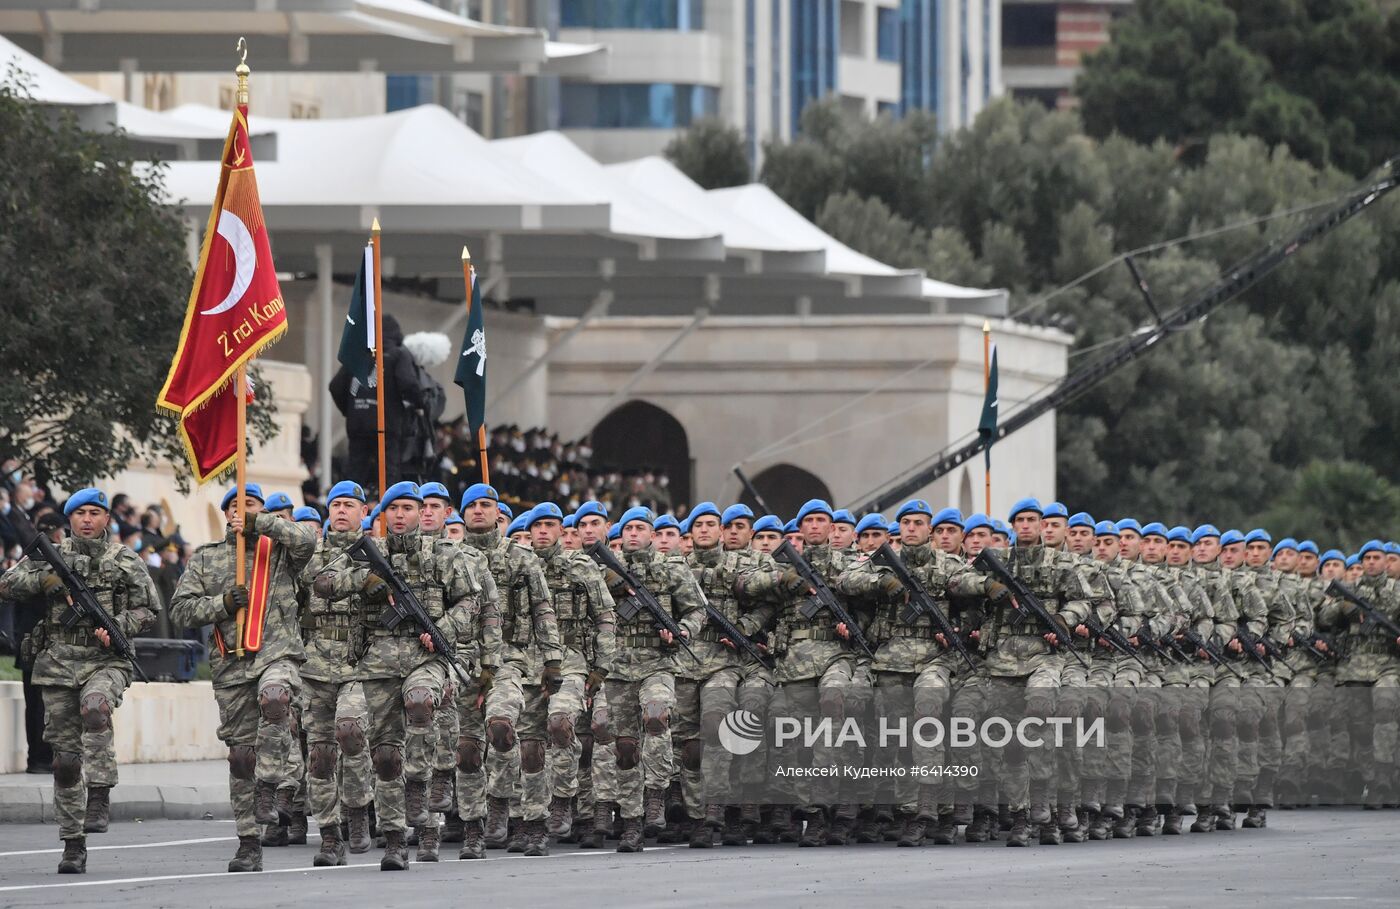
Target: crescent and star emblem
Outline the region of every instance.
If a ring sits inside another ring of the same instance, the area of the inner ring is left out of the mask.
[[[228,311],[241,300],[252,282],[257,263],[257,258],[253,237],[244,222],[235,214],[227,210],[222,210],[216,232],[227,241],[233,253],[235,266],[233,283],[225,298],[217,305],[201,312],[201,315],[215,315]]]

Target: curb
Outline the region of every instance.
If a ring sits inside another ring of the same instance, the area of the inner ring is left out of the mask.
[[[149,820],[162,819],[167,820],[232,819],[232,810],[227,785],[191,786],[118,785],[111,792],[111,818],[115,821]],[[0,787],[0,823],[55,823],[53,806],[53,786],[45,785]]]

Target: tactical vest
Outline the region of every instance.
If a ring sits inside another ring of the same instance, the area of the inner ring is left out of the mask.
[[[899,554],[905,565],[945,616],[954,614],[946,590],[948,575],[936,554],[927,545],[902,548]],[[920,612],[912,624],[901,620],[905,605],[902,597],[892,601],[883,599],[876,608],[870,631],[876,641],[886,641],[892,638],[912,638],[931,641],[937,632],[928,616]]]
[[[549,590],[563,646],[581,653],[590,664],[594,660],[593,645],[593,624],[587,587],[577,576],[588,567],[577,561],[581,558],[591,566],[591,561],[577,553],[566,552],[556,544],[548,550],[537,551]]]
[[[365,610],[360,595],[356,593],[338,600],[328,600],[316,595],[312,585],[298,584],[297,595],[301,610],[301,623],[304,643],[315,639],[350,643],[353,636],[352,630],[358,624],[357,619]],[[333,532],[319,544],[309,566],[311,570],[304,573],[303,577],[312,576],[332,563],[343,564],[349,557],[341,554],[359,539],[360,534],[356,532]]]
[[[497,587],[503,642],[519,648],[527,648],[534,641],[533,609],[530,601],[529,580],[524,571],[516,571],[511,559],[512,548],[518,545],[494,531],[486,534],[467,534],[467,544],[475,547],[486,557],[492,577]]]
[[[648,549],[638,553],[623,553],[622,561],[644,586],[651,592],[662,608],[674,616],[670,586],[670,578],[665,568],[665,558],[653,550]],[[649,612],[645,607],[639,609],[631,620],[623,620],[621,613],[631,596],[625,596],[618,600],[619,615],[616,630],[618,647],[660,649],[664,646],[658,634]]]
[[[741,608],[734,590],[734,585],[740,573],[757,564],[757,560],[750,554],[742,551],[728,552],[717,546],[710,550],[693,550],[687,561],[702,592],[711,606],[737,625],[741,616]],[[696,637],[700,640],[719,643],[722,634],[707,622]]]
[[[127,608],[128,595],[118,560],[123,546],[104,537],[98,540],[65,539],[59,547],[61,555],[75,574],[83,579],[99,603],[114,618]],[[60,618],[69,608],[66,588],[60,585],[49,593],[44,625],[48,644],[60,642],[76,646],[98,647],[94,633],[95,625],[85,613],[71,628],[64,628]]]
[[[789,600],[780,614],[775,633],[775,647],[778,653],[786,652],[791,643],[802,641],[841,642],[834,628],[835,619],[824,609],[815,612],[810,620],[798,610],[807,602],[816,598],[809,596],[801,596]],[[846,567],[843,552],[824,544],[804,548],[803,555],[812,567],[830,586]]]
[[[386,556],[395,572],[417,597],[428,616],[436,623],[445,615],[446,605],[442,581],[443,561],[438,551],[439,545],[450,545],[414,531],[406,534],[388,534]],[[403,622],[393,631],[384,628],[379,620],[384,605],[365,604],[367,608],[361,609],[362,622],[373,636],[391,636],[418,637],[422,632],[410,621]]]
[[[1058,579],[1062,566],[1058,551],[1037,545],[1030,547],[1013,547],[1005,560],[1009,569],[1046,607],[1053,614],[1061,601]],[[995,609],[993,641],[1016,635],[1039,635],[1045,630],[1036,627],[1035,619],[1023,619],[1020,613],[1008,602]]]
[[[1374,655],[1389,660],[1398,658],[1394,640],[1384,629],[1368,625],[1357,619],[1362,618],[1354,615],[1345,625],[1345,654],[1349,658],[1365,655]],[[1357,595],[1364,599],[1390,618],[1400,620],[1400,609],[1396,609],[1396,593],[1383,574],[1374,579],[1365,575],[1353,586]]]

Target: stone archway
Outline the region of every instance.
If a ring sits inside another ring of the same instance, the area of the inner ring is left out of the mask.
[[[681,423],[666,411],[648,402],[634,400],[620,405],[597,423],[589,435],[593,451],[592,463],[596,468],[625,470],[651,467],[665,473],[669,478],[672,503],[691,505],[692,469],[687,433]]]
[[[810,472],[794,465],[783,463],[768,467],[752,478],[753,484],[773,513],[785,520],[794,516],[801,505],[809,499],[818,498],[831,502],[831,492],[822,480]],[[745,489],[740,500],[758,511],[757,504]]]

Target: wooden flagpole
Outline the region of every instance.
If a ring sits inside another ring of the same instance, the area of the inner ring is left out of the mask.
[[[462,262],[466,293],[466,301],[467,319],[469,324],[474,293],[475,276],[468,248],[464,245],[462,251]],[[489,464],[487,456],[487,436],[485,423],[483,418],[483,423],[477,429],[478,456],[482,482],[489,484]]]
[[[989,386],[990,378],[990,320],[984,320],[983,330],[984,340],[984,396]],[[985,474],[985,512],[989,517],[992,513],[991,498],[991,471],[990,460],[988,456]]]
[[[247,520],[245,494],[247,449],[246,440],[247,392],[246,364],[239,366],[234,373],[232,390],[236,397],[236,452],[235,469],[236,491],[235,495],[237,522],[241,528]],[[247,47],[245,39],[240,38],[237,45],[240,61],[235,70],[237,81],[237,104],[246,107],[249,102],[249,82],[250,68],[246,65]],[[246,585],[246,538],[241,530],[235,537],[235,585]],[[238,610],[235,616],[237,638],[233,648],[234,655],[240,658],[245,655],[243,644],[247,613],[245,607]]]
[[[372,280],[375,310],[375,361],[377,412],[377,435],[378,495],[381,500],[387,488],[385,396],[384,385],[384,367],[383,308],[381,273],[381,228],[377,217],[372,221],[371,236],[373,276]],[[376,523],[376,535],[383,537],[384,519],[382,513]]]

